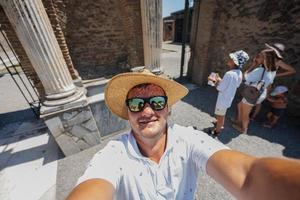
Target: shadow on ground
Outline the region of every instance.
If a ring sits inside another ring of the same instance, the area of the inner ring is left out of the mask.
[[[6,168],[25,163],[42,159],[42,165],[46,165],[46,164],[64,157],[62,152],[58,149],[56,154],[54,156],[53,153],[48,153],[54,151],[54,150],[50,148],[56,145],[56,143],[53,137],[49,137],[49,140],[45,143],[41,144],[37,146],[28,147],[25,149],[20,150],[18,149],[23,147],[17,142],[31,138],[40,136],[41,132],[39,133],[25,135],[24,133],[21,140],[20,137],[15,137],[9,138],[6,140],[4,139],[0,140],[0,146],[2,147],[1,154],[0,159],[1,157],[0,166],[0,171]],[[27,145],[30,146],[30,144]]]
[[[42,164],[45,165],[50,162],[54,161],[63,157],[62,152],[57,147],[56,142],[52,136],[49,136],[49,131],[47,127],[42,119],[37,119],[34,115],[30,109],[28,109],[0,115],[4,121],[1,121],[0,132],[0,170],[17,165],[34,161],[42,159]]]
[[[30,108],[22,110],[21,110],[5,113],[0,114],[0,129],[1,129],[8,124],[14,123],[16,122],[20,122],[28,120],[31,120],[36,118],[33,112]]]

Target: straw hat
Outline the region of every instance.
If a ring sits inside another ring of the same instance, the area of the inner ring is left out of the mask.
[[[275,51],[276,54],[278,58],[283,59],[282,53],[284,52],[285,48],[286,47],[282,44],[280,43],[275,43],[272,45],[268,45],[270,44],[265,43],[265,46],[269,49],[273,49],[271,50]]]
[[[128,119],[128,113],[125,101],[128,93],[130,89],[137,85],[145,83],[151,83],[160,86],[165,92],[168,99],[168,105],[170,106],[174,104],[182,98],[188,93],[188,89],[182,85],[161,75],[155,75],[148,70],[144,70],[140,72],[132,72],[124,73],[114,76],[107,84],[105,91],[105,102],[110,111],[120,117],[124,119]]]

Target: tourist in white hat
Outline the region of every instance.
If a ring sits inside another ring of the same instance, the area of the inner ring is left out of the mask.
[[[241,83],[243,78],[241,70],[249,58],[248,54],[243,50],[239,50],[229,54],[228,60],[226,64],[229,69],[224,75],[222,80],[219,76],[216,80],[213,80],[208,77],[209,80],[214,82],[218,91],[218,96],[215,108],[215,115],[217,120],[215,128],[209,132],[215,137],[219,135],[224,125],[225,117],[227,109],[231,106],[234,97],[237,89]]]
[[[190,200],[195,199],[194,195],[197,187],[198,173],[201,171],[208,174],[230,192],[238,199],[287,199],[292,200],[300,198],[300,175],[299,171],[300,161],[293,159],[265,158],[257,158],[232,150],[201,131],[177,125],[172,125],[167,123],[170,107],[186,95],[188,91],[185,87],[171,80],[153,74],[148,71],[125,73],[115,76],[108,82],[105,92],[105,102],[111,112],[124,119],[128,120],[131,126],[131,131],[110,142],[93,157],[82,177],[78,180],[78,184],[66,200],[103,200],[107,199],[134,200]]]

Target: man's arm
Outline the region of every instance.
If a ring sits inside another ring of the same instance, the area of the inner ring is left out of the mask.
[[[300,161],[291,159],[267,158],[256,158],[236,151],[228,150],[221,150],[213,155],[208,161],[207,166],[207,173],[238,199],[252,199],[259,200],[270,199],[274,200],[285,199],[293,200],[300,199]]]
[[[98,199],[105,200],[111,200],[113,199],[114,189],[113,185],[107,181],[103,179],[91,179],[82,183],[75,187],[66,199],[67,200],[100,200]]]

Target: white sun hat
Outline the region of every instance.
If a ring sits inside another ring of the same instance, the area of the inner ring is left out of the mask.
[[[272,92],[269,94],[272,96],[276,96],[276,95],[284,93],[288,91],[288,88],[285,86],[276,86]]]

